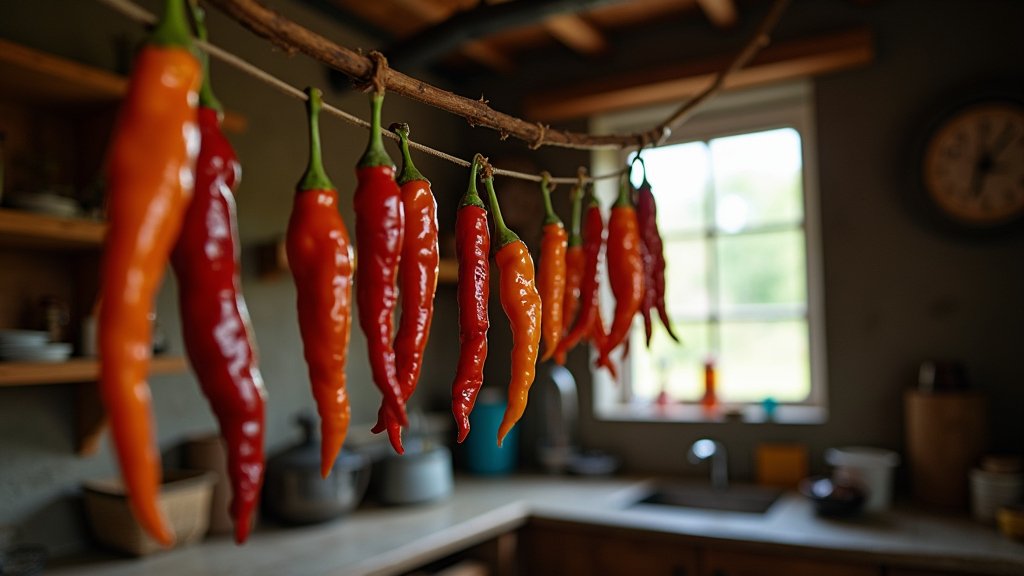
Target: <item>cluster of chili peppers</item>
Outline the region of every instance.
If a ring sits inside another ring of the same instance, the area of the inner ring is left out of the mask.
[[[265,394],[245,303],[240,291],[237,225],[233,192],[240,178],[240,164],[220,128],[220,108],[206,78],[196,102],[205,63],[193,54],[183,0],[166,0],[164,15],[136,65],[113,140],[108,168],[110,220],[103,261],[100,315],[101,390],[133,512],[146,531],[166,546],[175,538],[156,502],[161,474],[145,377],[151,348],[150,313],[166,262],[171,261],[180,284],[180,306],[187,353],[226,438],[236,542],[245,542],[262,483]],[[298,320],[312,391],[322,423],[321,475],[327,477],[346,438],[351,417],[345,374],[351,326],[353,280],[374,381],[383,396],[374,433],[386,430],[396,452],[403,453],[401,427],[407,425],[406,405],[417,385],[432,321],[439,261],[436,203],[429,183],[410,159],[408,125],[391,126],[400,139],[404,166],[398,176],[381,140],[382,91],[371,95],[372,122],[369,143],[356,168],[358,185],[354,195],[358,269],[335,189],[323,168],[319,129],[320,91],[306,90],[310,150],[308,166],[296,189],[286,237],[286,250],[297,291]],[[608,224],[607,263],[617,309],[607,334],[599,310],[599,288],[605,233],[600,207],[591,193],[584,216],[584,176],[572,192],[572,227],[568,233],[552,207],[549,175],[543,175],[544,229],[538,278],[527,245],[504,224],[489,163],[478,153],[471,164],[469,184],[456,213],[460,354],[451,396],[459,443],[469,434],[469,417],[481,388],[488,349],[491,235],[476,181],[481,172],[494,225],[494,255],[499,274],[499,297],[513,334],[507,409],[498,431],[499,446],[525,410],[543,338],[545,356],[563,364],[568,351],[585,339],[598,348],[598,364],[616,373],[609,354],[625,340],[636,312],[643,312],[649,343],[651,310],[656,309],[673,339],[664,302],[664,259],[653,196],[645,175],[634,206],[628,178],[624,176]],[[392,341],[393,320],[401,291],[401,322]],[[200,38],[206,38],[200,12],[192,12]]]
[[[205,74],[199,97],[198,116],[201,144],[195,168],[195,192],[187,210],[171,260],[178,281],[179,305],[184,343],[193,369],[217,419],[226,444],[228,473],[233,494],[230,511],[235,523],[235,540],[239,543],[246,541],[252,522],[252,514],[258,501],[264,473],[264,426],[265,394],[245,301],[240,291],[237,222],[233,192],[240,179],[241,167],[231,146],[220,130],[221,107],[210,87],[208,64],[203,56]],[[200,40],[206,37],[201,12],[194,7],[193,14]]]

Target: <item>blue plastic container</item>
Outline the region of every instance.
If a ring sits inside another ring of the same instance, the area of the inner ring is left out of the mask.
[[[463,444],[465,452],[465,465],[468,472],[479,475],[501,475],[510,473],[516,469],[518,451],[518,425],[512,428],[506,436],[501,447],[497,447],[497,433],[506,408],[506,402],[497,394],[486,394],[482,392],[470,415],[470,432]]]

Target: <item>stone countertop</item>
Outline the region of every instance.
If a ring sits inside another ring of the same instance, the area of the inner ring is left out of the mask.
[[[49,574],[178,576],[307,574],[312,575],[396,575],[522,526],[531,517],[676,534],[702,544],[793,546],[862,561],[867,553],[880,564],[909,565],[939,569],[971,569],[993,574],[1024,574],[1024,544],[1009,541],[994,530],[958,517],[938,516],[900,509],[850,522],[817,518],[810,503],[795,493],[784,495],[765,515],[674,509],[658,506],[628,506],[648,491],[652,481],[632,479],[581,479],[547,476],[519,476],[497,479],[457,477],[454,495],[446,501],[410,507],[363,507],[350,516],[326,524],[304,527],[263,527],[254,533],[247,544],[238,548],[228,537],[215,537],[200,544],[140,559],[97,557],[55,567]]]

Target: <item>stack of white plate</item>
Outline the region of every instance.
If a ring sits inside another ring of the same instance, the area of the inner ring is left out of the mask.
[[[48,343],[48,333],[44,331],[18,330],[0,330],[0,360],[35,362],[60,362],[68,359],[72,352],[72,345],[68,343]]]

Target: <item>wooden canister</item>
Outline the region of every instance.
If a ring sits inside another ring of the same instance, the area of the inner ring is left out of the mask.
[[[914,499],[921,504],[949,510],[965,510],[968,502],[968,479],[970,470],[986,450],[988,429],[986,398],[978,392],[948,391],[929,393],[911,390],[905,395],[905,420],[908,462]]]

